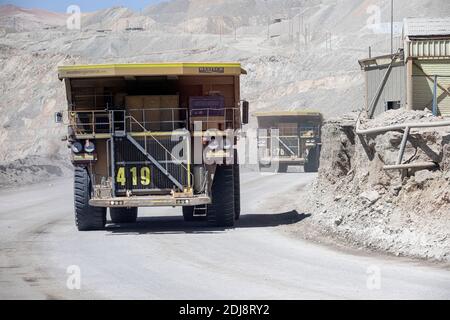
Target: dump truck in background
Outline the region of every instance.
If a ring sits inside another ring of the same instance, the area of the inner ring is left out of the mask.
[[[301,111],[288,111],[258,112],[253,115],[257,117],[258,127],[258,161],[260,171],[268,171],[287,172],[288,166],[304,166],[304,172],[316,172],[319,166],[321,139],[321,127],[323,119],[321,112],[306,110]]]
[[[66,120],[68,125],[67,139],[74,168],[74,192],[76,225],[80,231],[104,229],[106,222],[107,207],[113,223],[136,222],[139,207],[167,206],[181,207],[186,221],[206,220],[211,227],[232,227],[240,213],[239,167],[235,145],[238,139],[234,134],[248,119],[248,103],[240,99],[240,76],[246,73],[238,63],[152,63],[148,64],[125,64],[61,66],[58,70],[59,78],[65,82],[69,112],[60,112],[55,115],[58,122]],[[205,154],[208,161],[203,160]]]

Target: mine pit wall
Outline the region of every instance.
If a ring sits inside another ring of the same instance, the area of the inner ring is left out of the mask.
[[[311,211],[315,213],[315,220],[325,230],[357,245],[387,251],[394,254],[450,261],[450,132],[449,128],[438,129],[423,129],[418,133],[413,132],[408,140],[403,160],[424,161],[433,161],[439,165],[436,170],[419,170],[403,173],[399,170],[386,171],[382,168],[386,164],[395,164],[403,134],[399,132],[389,132],[359,137],[355,132],[355,120],[349,121],[329,121],[324,124],[322,134],[322,147],[319,174],[310,194]]]

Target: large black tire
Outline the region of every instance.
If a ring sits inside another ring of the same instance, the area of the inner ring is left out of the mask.
[[[138,214],[138,210],[137,206],[132,208],[110,208],[110,213],[111,221],[114,223],[135,223],[137,219]]]
[[[182,209],[184,221],[189,222],[194,221],[194,215],[193,217],[194,210],[194,206],[183,206]]]
[[[277,166],[265,165],[264,165],[260,163],[259,166],[259,172],[266,173],[276,173],[278,172],[278,168],[275,167]]]
[[[260,163],[258,165],[259,172],[265,172],[266,168],[266,166],[265,166]]]
[[[278,169],[278,173],[286,173],[288,168],[288,164],[284,163],[279,163]]]
[[[304,166],[304,171],[307,172],[317,172],[319,167],[319,149],[320,148],[316,147],[312,149],[311,149],[308,154],[308,158],[307,161]]]
[[[211,193],[212,197],[212,203],[208,205],[207,212],[207,220],[209,225],[215,227],[233,227],[235,220],[235,209],[234,192],[233,165],[218,165],[215,172]]]
[[[89,201],[91,197],[91,183],[89,173],[85,167],[75,167],[74,172],[74,197],[75,219],[76,225],[79,231],[102,230],[106,224],[106,208],[102,207],[94,207],[89,205]]]
[[[194,206],[184,206],[182,207],[183,213],[184,221],[189,222],[199,221],[203,221],[207,219],[206,218],[205,216],[194,216]]]
[[[239,165],[236,160],[236,162],[233,166],[233,171],[234,191],[234,202],[235,218],[237,221],[240,217],[241,208],[240,197],[240,169]]]

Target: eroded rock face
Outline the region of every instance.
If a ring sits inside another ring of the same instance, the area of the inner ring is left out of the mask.
[[[323,128],[323,145],[318,179],[311,194],[314,204],[315,219],[326,225],[329,230],[359,245],[370,243],[370,247],[388,251],[400,255],[408,255],[443,260],[450,260],[450,240],[448,236],[450,228],[450,176],[449,172],[450,156],[450,128],[413,130],[409,137],[402,163],[429,161],[437,163],[437,168],[432,170],[384,170],[382,166],[396,163],[403,132],[391,132],[361,136],[355,134],[355,118],[350,117],[327,122]],[[436,121],[436,119],[413,112],[401,115],[402,121]],[[366,123],[367,127],[380,125],[381,120],[375,119],[374,124]]]
[[[368,190],[370,191],[365,191],[360,194],[359,197],[361,199],[370,205],[374,204],[377,200],[379,200],[381,196],[380,195],[377,191],[373,190]]]
[[[419,170],[421,171],[417,171],[414,175],[414,179],[415,183],[422,185],[427,181],[430,181],[439,178],[439,173],[435,171],[425,170]]]

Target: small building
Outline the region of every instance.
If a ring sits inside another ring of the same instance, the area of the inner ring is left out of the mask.
[[[403,29],[403,47],[391,55],[386,55],[359,60],[359,64],[365,75],[365,108],[369,118],[391,109],[405,108],[411,110],[418,110],[431,109],[435,115],[450,117],[450,18],[405,18]]]
[[[406,18],[404,22],[403,36],[404,42],[404,57],[406,66],[407,80],[407,103],[408,109],[416,110],[433,109],[433,104],[435,100],[436,114],[448,117],[450,116],[450,18]],[[436,90],[436,99],[434,99],[434,93]]]
[[[361,68],[364,72],[365,80],[365,108],[370,118],[391,109],[398,109],[406,106],[406,80],[405,65],[403,57],[403,51],[400,51],[393,55],[387,55],[364,59],[359,61]]]

